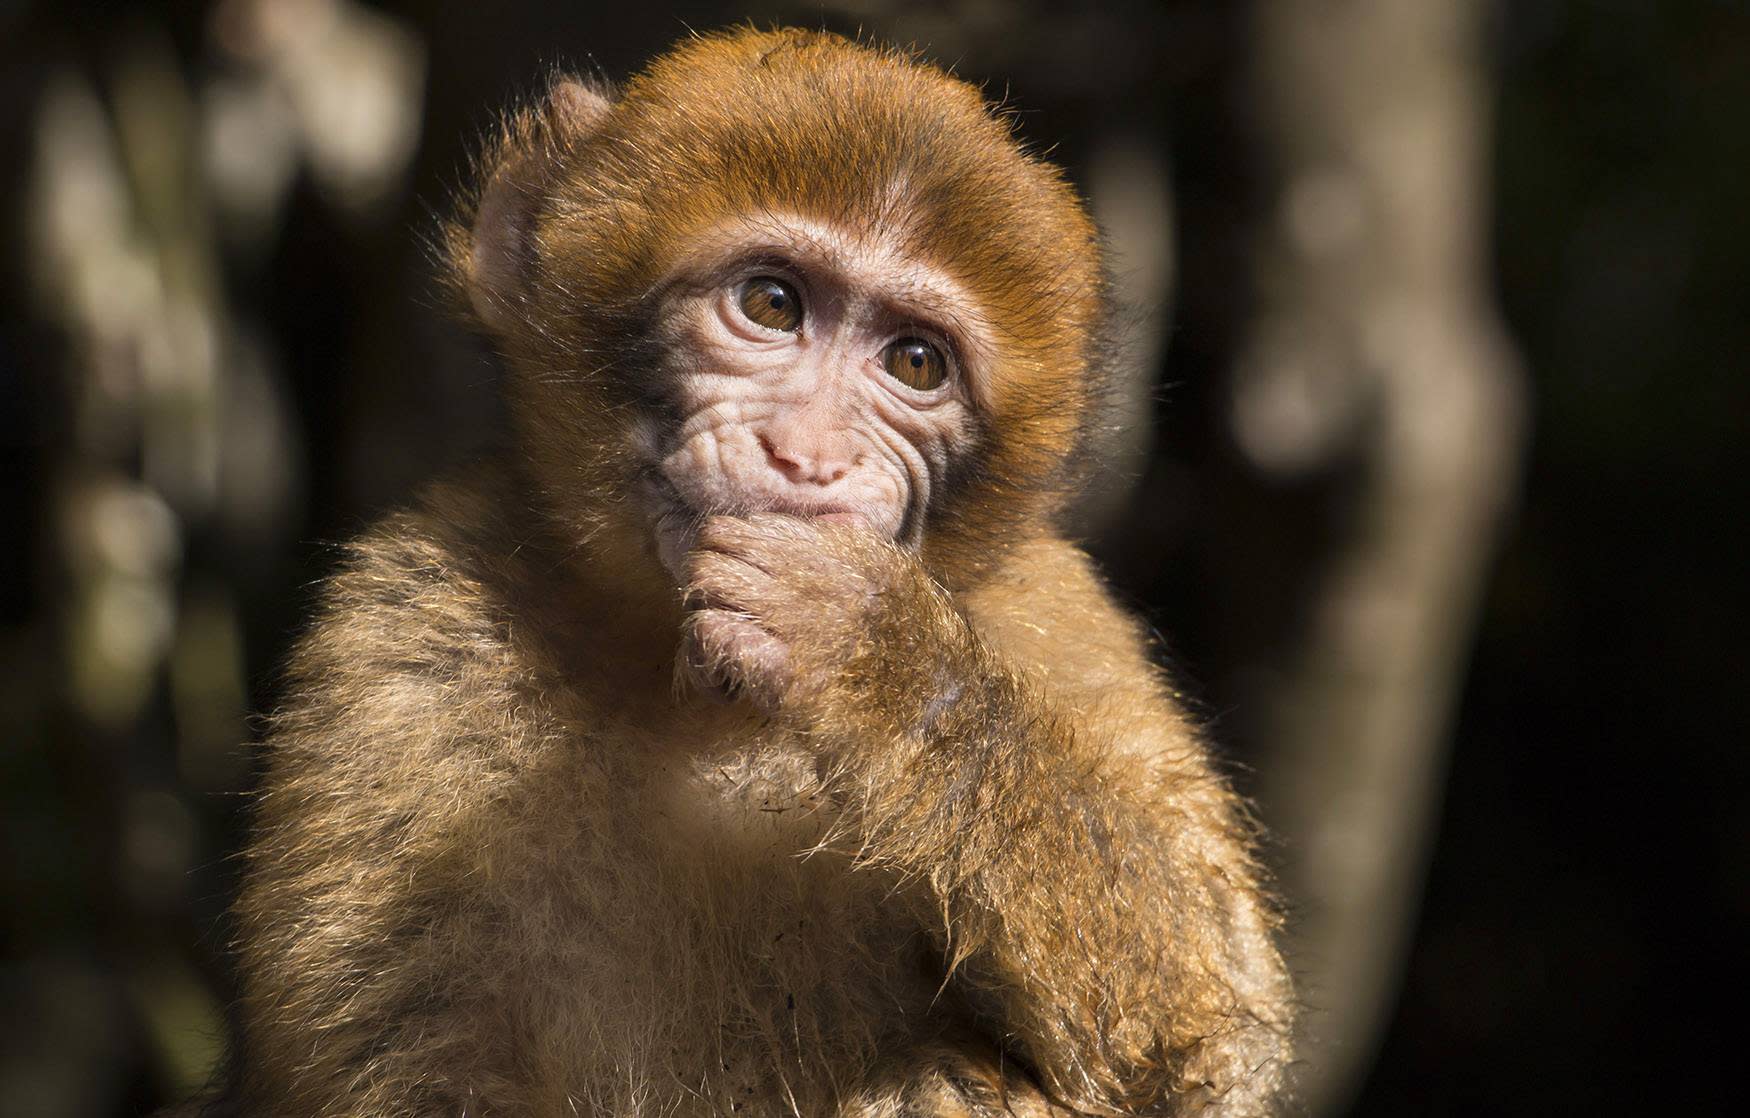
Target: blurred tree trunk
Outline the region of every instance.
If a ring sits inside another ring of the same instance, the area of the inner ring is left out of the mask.
[[[1497,530],[1516,484],[1524,411],[1518,367],[1494,308],[1488,281],[1489,79],[1483,51],[1486,7],[1480,0],[1268,0],[1257,7],[1251,82],[1275,205],[1254,262],[1260,309],[1236,369],[1232,422],[1239,446],[1265,472],[1291,476],[1341,461],[1359,464],[1360,491],[1315,593],[1283,686],[1271,695],[1258,778],[1264,813],[1283,845],[1283,886],[1294,912],[1291,946],[1305,1004],[1301,1096],[1310,1114],[1334,1112],[1350,1101],[1369,1063],[1396,988],[1429,847],[1443,770],[1443,740]]]

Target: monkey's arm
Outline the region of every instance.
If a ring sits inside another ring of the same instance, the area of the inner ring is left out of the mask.
[[[955,617],[935,617],[938,683],[922,720],[874,765],[884,771],[852,793],[871,859],[922,878],[964,982],[1058,1098],[1087,1111],[1247,1114],[1268,1111],[1286,1068],[1291,1018],[1289,984],[1272,940],[1273,916],[1263,903],[1243,806],[1209,764],[1205,749],[1148,661],[1136,624],[1114,607],[1079,551],[1047,542],[1023,552],[1007,578],[964,606],[975,624],[963,632]]]
[[[1242,805],[1209,764],[1204,748],[1149,665],[1136,626],[1115,609],[1079,551],[1050,541],[1022,550],[1009,578],[966,603],[955,603],[904,554],[851,534],[754,519],[709,527],[701,579],[788,646],[778,706],[800,713],[838,775],[848,829],[863,865],[887,867],[910,883],[921,921],[939,932],[958,982],[1007,1046],[1024,1057],[1053,1096],[1083,1113],[1265,1114],[1281,1085],[1292,1017],[1289,984],[1271,936],[1274,920],[1262,898]],[[815,557],[789,538],[780,577],[760,577],[761,540],[775,531],[817,538]]]

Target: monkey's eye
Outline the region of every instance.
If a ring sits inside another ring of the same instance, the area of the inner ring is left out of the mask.
[[[739,294],[739,304],[743,314],[751,321],[763,327],[784,332],[793,333],[799,330],[803,321],[801,300],[793,287],[781,280],[767,276],[758,276],[743,282]]]
[[[938,348],[929,342],[918,338],[902,338],[889,344],[882,353],[882,361],[886,372],[911,388],[923,391],[933,390],[946,381],[948,369],[947,360]]]

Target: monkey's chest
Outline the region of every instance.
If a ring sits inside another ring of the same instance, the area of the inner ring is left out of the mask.
[[[672,789],[673,811],[680,831],[717,845],[723,858],[753,858],[757,863],[776,853],[784,860],[814,847],[830,828],[833,812],[815,759],[791,741],[781,739],[775,743],[752,749],[715,751],[690,759]]]
[[[591,868],[598,889],[586,890],[589,915],[576,926],[590,946],[573,954],[573,972],[548,975],[568,990],[549,1005],[556,1013],[542,1022],[543,1043],[570,1050],[569,1066],[553,1068],[568,1093],[601,1095],[597,1113],[648,1113],[657,1097],[677,1113],[778,1112],[783,1094],[827,1089],[833,1075],[875,1059],[896,1034],[928,1014],[931,989],[918,962],[921,938],[894,917],[891,884],[854,865],[811,756],[780,743],[670,766],[621,817],[612,863]]]

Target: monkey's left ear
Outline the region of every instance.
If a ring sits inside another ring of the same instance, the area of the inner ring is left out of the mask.
[[[452,231],[452,259],[462,275],[473,311],[488,329],[499,333],[519,325],[529,270],[533,262],[532,223],[565,158],[600,127],[613,105],[608,89],[565,74],[555,78],[540,105],[514,113],[481,163],[479,196],[468,228]]]

